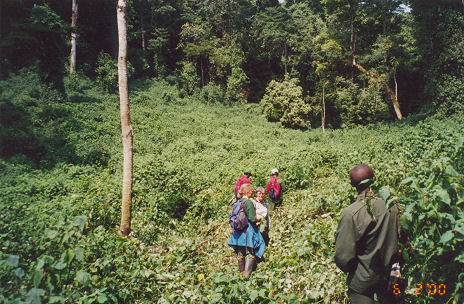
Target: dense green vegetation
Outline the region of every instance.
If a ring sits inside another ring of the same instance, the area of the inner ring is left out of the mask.
[[[296,128],[321,126],[322,99],[325,99],[326,125],[333,128],[393,120],[401,113],[405,116],[426,109],[437,112],[444,116],[462,111],[464,102],[462,90],[464,77],[463,62],[464,20],[461,1],[383,0],[362,1],[358,0],[276,1],[217,0],[213,1],[191,0],[127,0],[129,78],[162,77],[181,88],[181,95],[195,95],[211,102],[232,103],[260,103],[267,90],[275,88],[288,77],[294,81],[301,91],[301,111],[294,112],[286,125]],[[0,1],[0,77],[5,78],[25,67],[37,64],[41,77],[63,91],[63,77],[69,69],[71,1],[35,0],[11,1]],[[110,92],[116,92],[117,78],[116,60],[118,47],[116,20],[115,0],[79,0],[78,21],[75,30],[78,34],[76,70],[90,77],[101,87]],[[399,109],[393,109],[394,99],[398,99]],[[266,103],[275,105],[274,112],[278,112],[280,103]],[[278,118],[268,115],[271,120],[281,119],[282,114]]]
[[[79,7],[76,72],[68,76],[71,1],[34,0],[0,1],[0,280],[0,303],[345,303],[346,295],[345,275],[333,264],[334,236],[340,211],[352,201],[356,192],[349,186],[347,172],[356,164],[369,163],[378,175],[373,189],[390,204],[397,202],[402,212],[401,224],[409,239],[403,245],[404,303],[463,303],[464,297],[464,133],[462,129],[464,122],[464,16],[461,1],[378,0],[264,1],[228,0],[128,0],[128,32],[131,117],[134,130],[134,175],[132,232],[129,238],[120,238],[117,233],[120,217],[122,166],[120,118],[117,90],[117,38],[115,0],[79,0]],[[264,185],[272,167],[278,167],[287,189],[283,206],[272,213],[271,242],[264,259],[249,280],[238,275],[233,251],[225,244],[231,232],[228,223],[229,200],[236,180],[244,168],[253,168],[253,186]],[[446,284],[446,295],[428,295],[426,284]],[[392,104],[397,97],[404,119],[398,120]],[[413,295],[418,282],[425,287],[419,296]],[[321,128],[321,113],[326,113],[325,133]]]
[[[384,197],[397,195],[404,215],[402,222],[410,237],[404,274],[411,292],[417,282],[447,283],[445,297],[407,296],[406,303],[443,303],[443,298],[460,303],[463,292],[463,210],[463,116],[457,115],[444,119],[415,115],[403,121],[321,132],[286,129],[279,123],[268,123],[257,104],[228,106],[179,97],[176,88],[162,81],[136,81],[131,84],[131,95],[135,142],[133,233],[129,239],[122,239],[116,235],[120,209],[121,162],[118,107],[115,96],[93,89],[85,79],[78,80],[79,86],[69,88],[61,103],[53,103],[57,113],[67,113],[52,119],[41,116],[49,98],[57,93],[42,87],[39,80],[32,91],[29,85],[37,75],[32,71],[23,71],[21,75],[0,83],[2,90],[2,106],[9,105],[22,112],[26,101],[38,103],[28,107],[24,130],[25,141],[38,151],[45,151],[38,160],[16,151],[14,156],[1,160],[0,202],[2,210],[0,264],[1,302],[58,303],[172,302],[341,303],[345,297],[344,277],[333,262],[334,236],[340,210],[356,195],[348,184],[347,173],[352,166],[363,161],[372,164],[377,174],[379,192]],[[228,204],[236,178],[245,166],[254,169],[253,185],[263,185],[271,167],[278,167],[288,187],[284,206],[273,213],[270,246],[256,273],[247,281],[237,274],[233,251],[225,244],[231,232],[227,222]],[[61,143],[47,140],[50,128],[61,131]],[[20,147],[24,143],[18,142],[7,147]],[[20,82],[27,74],[30,80]],[[24,93],[7,95],[11,91]]]

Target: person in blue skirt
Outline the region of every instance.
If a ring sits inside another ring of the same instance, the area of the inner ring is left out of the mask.
[[[265,242],[256,223],[262,220],[256,215],[256,211],[252,200],[251,199],[253,195],[253,187],[249,184],[245,184],[240,187],[241,200],[244,201],[244,210],[249,222],[247,229],[243,231],[238,231],[234,230],[228,242],[228,245],[233,248],[237,256],[239,271],[246,277],[250,276],[256,264],[256,258],[261,258],[265,251],[266,247]]]

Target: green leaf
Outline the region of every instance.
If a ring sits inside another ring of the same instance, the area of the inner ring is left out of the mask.
[[[87,216],[83,215],[81,216],[77,216],[74,221],[73,225],[77,227],[82,231],[84,229],[86,221],[87,221]]]
[[[455,177],[459,175],[459,174],[453,167],[449,166],[447,166],[445,172],[448,175],[452,177]]]
[[[35,287],[39,286],[40,283],[44,275],[43,274],[42,270],[35,270],[33,276],[33,284]]]
[[[214,276],[213,282],[216,283],[226,282],[227,280],[228,279],[224,276],[216,276],[215,278]]]
[[[24,277],[25,272],[24,271],[22,268],[16,268],[14,272],[17,277],[21,279],[23,277]]]
[[[454,236],[453,232],[451,230],[449,231],[448,231],[443,234],[440,239],[440,243],[444,244],[450,241]]]
[[[66,268],[67,264],[64,262],[59,262],[57,263],[53,266],[53,267],[58,270],[62,270],[62,269]]]
[[[88,283],[90,279],[90,274],[84,271],[78,271],[77,275],[76,273],[76,278],[77,282],[81,284],[82,285],[86,286]]]
[[[437,197],[441,199],[440,200],[448,205],[452,204],[451,203],[451,200],[449,195],[447,191],[443,189],[439,189],[441,190],[437,190],[436,193]]]
[[[454,228],[455,231],[463,235],[464,235],[464,225],[462,224],[456,224]]]
[[[404,179],[400,182],[403,184],[407,184],[412,182],[413,180],[414,182],[414,178],[412,177],[408,177]]]
[[[381,187],[378,191],[379,196],[384,200],[386,201],[390,195],[390,191],[388,187],[386,186],[382,186],[384,187]]]
[[[27,294],[26,301],[26,302],[32,304],[42,304],[41,297],[45,295],[45,290],[36,288],[32,288],[32,290],[31,288]]]
[[[459,149],[463,146],[464,142],[464,137],[460,138],[457,142],[455,146],[455,150],[457,153]]]
[[[76,257],[77,260],[81,262],[84,261],[84,252],[83,248],[79,247],[75,247],[77,248],[74,248],[74,253]]]
[[[14,267],[18,267],[19,263],[19,256],[17,255],[10,255],[7,260],[7,262],[10,266]]]
[[[402,256],[405,262],[409,262],[410,258],[408,253],[405,249],[402,253]]]
[[[58,235],[58,231],[53,230],[49,229],[46,229],[45,234],[45,236],[49,239],[55,239]]]
[[[455,261],[462,263],[464,263],[464,252],[462,253],[458,256],[455,258]],[[462,274],[464,274],[463,272]]]
[[[97,299],[98,303],[106,303],[108,299],[108,298],[105,293],[100,293],[102,294],[99,294]]]
[[[43,258],[41,258],[38,262],[36,266],[36,270],[41,270],[45,264],[45,259]]]
[[[251,290],[250,297],[251,302],[253,302],[258,296],[258,291],[254,290],[252,292]]]
[[[66,298],[59,296],[51,296],[49,299],[49,303],[64,303],[66,302]]]

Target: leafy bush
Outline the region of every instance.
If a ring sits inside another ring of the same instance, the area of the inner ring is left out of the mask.
[[[180,76],[180,85],[182,90],[188,95],[192,95],[197,88],[199,88],[200,84],[200,78],[197,73],[195,64],[192,62],[184,62],[183,65]]]
[[[117,61],[112,58],[108,53],[101,52],[98,56],[95,71],[96,75],[96,82],[99,87],[105,91],[109,93],[113,93],[117,92],[118,86],[118,66]],[[128,79],[131,79],[135,71],[130,61],[127,61],[127,75]]]
[[[86,76],[79,72],[74,72],[73,74],[65,76],[63,80],[65,94],[68,96],[69,101],[73,102],[77,102],[85,100],[85,91],[92,88],[92,83],[90,79]]]
[[[416,283],[428,282],[438,285],[447,284],[447,292],[452,293],[458,302],[463,299],[464,289],[463,279],[464,274],[460,268],[464,262],[464,253],[457,248],[464,248],[464,214],[460,205],[464,202],[464,179],[462,163],[458,161],[464,157],[464,137],[455,144],[455,152],[449,157],[441,157],[433,161],[431,167],[421,167],[414,169],[414,175],[404,179],[401,183],[408,186],[401,200],[405,205],[405,212],[401,219],[401,226],[410,235],[410,243],[404,254],[406,262],[406,272],[409,278],[409,285],[414,287]],[[431,299],[425,291],[420,297],[425,303],[440,303],[443,301]]]
[[[233,103],[242,103],[246,102],[245,94],[245,88],[248,83],[248,78],[242,68],[238,67],[233,67],[231,74],[227,79],[227,86],[225,96],[226,101]]]
[[[296,128],[304,128],[308,126],[308,116],[311,110],[310,106],[304,102],[303,98],[302,89],[298,84],[298,79],[287,76],[282,82],[280,82],[274,80],[270,82],[260,103],[263,109],[264,114],[267,119],[271,121],[280,121],[285,126]]]
[[[201,90],[201,98],[204,102],[209,104],[214,103],[219,103],[223,102],[224,98],[224,95],[223,90],[219,85],[212,83],[214,82],[209,82],[208,84],[204,86]]]
[[[449,75],[443,75],[437,85],[437,93],[436,91],[437,99],[435,103],[437,113],[443,117],[449,116],[451,114],[461,112],[461,114],[464,110],[464,94],[462,94],[462,87],[464,87],[464,82],[463,77],[457,77]]]
[[[356,84],[351,81],[338,77],[337,80],[337,86],[339,87],[336,92],[335,102],[335,106],[339,112],[340,120],[345,126],[364,125],[385,120],[390,116],[389,112],[390,106],[384,101],[384,89],[378,81],[372,78],[368,79],[368,86],[364,88],[359,88]]]

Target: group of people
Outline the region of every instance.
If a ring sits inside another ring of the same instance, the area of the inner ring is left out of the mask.
[[[267,186],[267,190],[261,185],[254,190],[250,180],[252,173],[251,169],[245,169],[243,176],[237,179],[234,194],[233,203],[241,205],[248,220],[248,227],[240,231],[234,229],[233,233],[229,240],[228,244],[233,248],[237,256],[238,266],[239,270],[245,277],[249,277],[255,268],[258,261],[261,260],[267,245],[269,244],[270,216],[270,212],[277,206],[281,206],[283,199],[283,184],[280,178],[278,168],[273,168]],[[268,194],[268,202],[265,201],[266,194]]]
[[[349,174],[351,184],[357,191],[358,195],[356,201],[342,210],[335,238],[335,263],[343,272],[347,273],[348,295],[352,304],[374,304],[374,294],[384,303],[395,303],[398,299],[391,292],[391,274],[400,275],[396,258],[399,256],[398,243],[400,231],[399,220],[399,211],[396,205],[388,209],[385,201],[377,197],[371,190],[371,186],[375,179],[374,169],[364,163],[354,167]],[[279,200],[269,199],[273,205],[264,201],[265,195],[274,192],[275,183],[281,185],[277,169],[272,169],[267,189],[259,186],[255,192],[250,182],[251,170],[245,170],[243,176],[236,181],[235,196],[238,203],[243,203],[243,208],[249,223],[248,227],[242,231],[234,231],[228,243],[234,250],[237,256],[239,270],[245,277],[249,277],[256,266],[257,260],[261,259],[269,240],[269,212],[275,205],[282,202],[282,187],[278,192]],[[266,225],[261,224],[266,218]],[[256,199],[252,197],[256,191]]]

